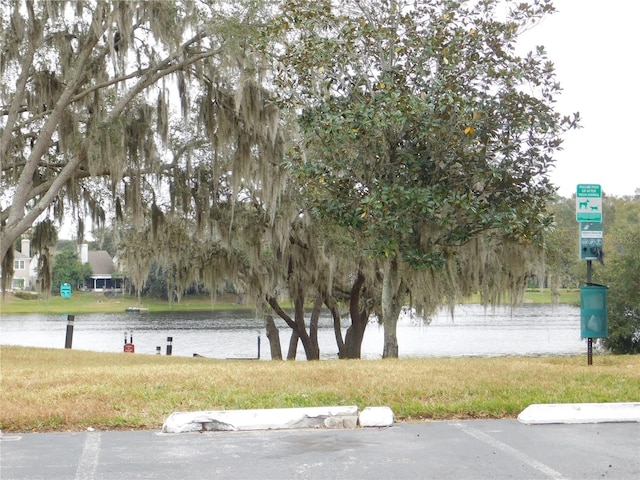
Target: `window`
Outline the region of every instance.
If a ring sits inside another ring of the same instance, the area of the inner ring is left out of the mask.
[[[14,260],[14,270],[24,270],[25,268],[25,260]]]

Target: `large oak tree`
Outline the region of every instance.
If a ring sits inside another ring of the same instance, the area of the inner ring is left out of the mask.
[[[160,213],[181,210],[202,228],[215,217],[215,201],[225,189],[236,193],[242,188],[241,181],[254,186],[274,171],[281,155],[277,111],[261,89],[261,64],[251,52],[252,37],[258,34],[266,13],[260,9],[260,2],[178,1],[72,1],[38,2],[12,0],[0,6],[0,80],[0,147],[2,194],[0,198],[0,256],[4,281],[12,277],[11,248],[16,239],[42,218],[77,214],[80,228],[89,216],[97,227],[108,217],[127,218],[141,226],[145,218],[160,219]],[[281,186],[280,179],[271,177],[260,185],[262,202],[272,199]],[[210,147],[205,158],[193,152],[205,142]],[[181,113],[182,121],[172,121],[172,111]]]
[[[279,68],[277,78],[287,107],[300,109],[301,140],[291,156],[291,169],[303,180],[314,214],[326,221],[333,221],[360,238],[362,249],[382,262],[381,316],[385,327],[384,357],[399,355],[394,325],[409,292],[427,314],[437,306],[478,289],[493,298],[507,290],[516,291],[524,286],[527,251],[541,243],[541,235],[551,222],[545,208],[555,189],[547,177],[563,131],[574,126],[578,117],[562,117],[553,107],[560,88],[542,46],[524,56],[516,52],[517,35],[554,10],[550,2],[516,3],[490,0],[481,2],[449,1],[350,0],[345,2],[286,0],[272,34],[281,36],[281,47],[272,52]]]

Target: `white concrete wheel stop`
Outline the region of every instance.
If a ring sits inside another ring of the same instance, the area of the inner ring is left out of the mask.
[[[239,410],[206,411],[190,412],[176,412],[170,415],[165,421],[162,428],[162,433],[179,433],[217,431],[237,431],[302,428],[347,428],[352,429],[358,426],[365,427],[384,427],[394,425],[394,415],[389,407],[367,407],[359,415],[357,406],[331,406],[324,407]]]
[[[523,410],[517,417],[519,422],[530,425],[539,424],[556,424],[561,423],[566,424],[589,423],[628,422],[640,422],[640,402],[623,402],[613,403],[579,403],[557,404],[533,404]]]

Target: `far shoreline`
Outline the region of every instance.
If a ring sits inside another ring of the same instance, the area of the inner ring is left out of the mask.
[[[184,296],[180,302],[173,302],[151,297],[137,297],[125,294],[107,295],[103,292],[73,292],[71,298],[64,298],[53,295],[47,300],[37,298],[29,299],[20,298],[14,293],[7,292],[4,296],[0,296],[0,317],[4,314],[62,314],[103,313],[125,313],[127,309],[136,308],[148,313],[161,312],[218,311],[223,310],[255,310],[255,303],[247,300],[241,301],[238,295],[228,293],[214,296],[202,295],[192,295]],[[528,289],[524,295],[524,304],[543,304],[552,305],[552,296],[548,289]],[[579,306],[580,300],[580,293],[578,289],[566,289],[561,291],[558,304]],[[476,304],[482,304],[480,296],[474,296],[463,303]]]

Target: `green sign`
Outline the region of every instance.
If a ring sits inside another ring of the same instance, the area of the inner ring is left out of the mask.
[[[580,222],[580,229],[579,242],[580,260],[599,260],[599,252],[601,252],[603,247],[603,224],[599,222]]]
[[[576,218],[578,222],[602,222],[602,195],[601,186],[597,184],[578,184],[576,192]]]
[[[71,296],[71,290],[72,292],[71,285],[68,283],[62,283],[60,287],[60,293],[62,298],[70,298]]]

